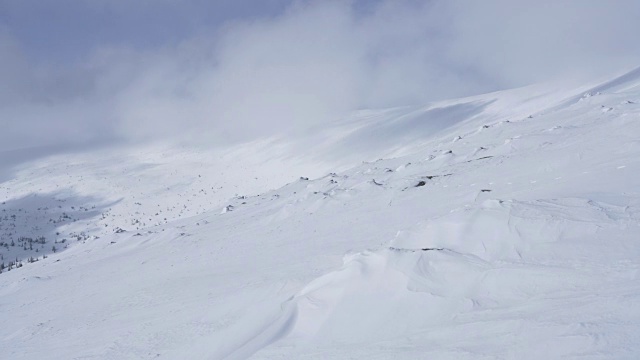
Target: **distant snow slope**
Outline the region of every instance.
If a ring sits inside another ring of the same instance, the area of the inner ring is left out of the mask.
[[[544,85],[431,104],[424,107],[366,111],[300,136],[253,143],[223,153],[161,147],[59,156],[24,165],[11,179],[1,184],[6,210],[20,231],[37,233],[32,227],[42,217],[44,231],[66,234],[85,232],[87,238],[34,263],[0,274],[0,356],[13,359],[247,359],[471,359],[496,358],[519,359],[636,359],[640,357],[640,167],[640,70],[610,81],[571,89]],[[60,216],[63,210],[73,219],[51,224],[45,219]]]

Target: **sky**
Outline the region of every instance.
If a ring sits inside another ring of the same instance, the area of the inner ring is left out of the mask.
[[[180,139],[213,146],[297,130],[335,120],[355,110],[423,104],[440,99],[473,95],[563,77],[583,77],[587,79],[640,66],[640,46],[636,40],[640,30],[640,1],[632,0],[513,1],[509,0],[351,0],[301,1],[285,0],[60,0],[56,1],[0,0],[0,151],[42,146],[67,146]]]

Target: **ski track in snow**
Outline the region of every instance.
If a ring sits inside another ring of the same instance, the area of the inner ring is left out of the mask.
[[[284,139],[253,143],[224,152],[206,153],[190,149],[150,148],[129,156],[129,150],[52,157],[25,164],[2,184],[5,233],[82,235],[65,248],[41,260],[0,274],[0,356],[15,359],[246,359],[346,359],[350,358],[393,359],[538,359],[542,358],[637,359],[640,355],[640,249],[637,236],[640,229],[639,163],[640,159],[640,74],[638,69],[601,85],[561,91],[532,87],[404,109],[362,112],[294,141]],[[32,250],[0,247],[9,256],[30,256]],[[53,216],[61,216],[60,222],[46,222]]]

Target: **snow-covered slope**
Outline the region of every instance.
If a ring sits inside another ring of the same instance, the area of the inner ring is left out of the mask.
[[[636,359],[640,354],[640,249],[637,235],[640,228],[640,70],[613,80],[584,87],[563,88],[545,85],[431,104],[424,107],[364,111],[291,140],[283,137],[217,153],[182,149],[161,150],[100,152],[44,159],[25,165],[1,186],[11,210],[33,208],[41,196],[51,201],[76,199],[86,217],[50,226],[47,231],[85,231],[89,238],[35,263],[0,274],[0,347],[3,357],[19,359],[148,359],[393,358],[397,359],[562,358]],[[26,230],[33,219],[22,217]],[[144,224],[131,222],[144,214]],[[49,217],[53,207],[39,211]]]
[[[71,244],[123,231],[141,232],[147,228],[221,207],[232,197],[255,195],[301,177],[319,177],[331,171],[344,170],[364,160],[393,157],[413,152],[420,145],[444,132],[454,136],[451,127],[470,119],[486,121],[525,116],[558,100],[556,92],[550,92],[547,85],[470,98],[435,103],[420,107],[360,111],[336,122],[298,134],[260,140],[235,146],[210,149],[163,144],[132,146],[99,146],[93,151],[48,148],[20,150],[0,153],[0,190],[2,215],[0,225],[0,259],[21,264],[32,259],[36,260],[52,252],[66,249]],[[43,157],[49,151],[59,155]]]

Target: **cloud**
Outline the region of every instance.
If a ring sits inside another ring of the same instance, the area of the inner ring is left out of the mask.
[[[544,80],[569,73],[590,76],[615,71],[620,68],[640,65],[640,47],[632,45],[640,26],[635,20],[640,16],[640,3],[636,1],[603,2],[599,1],[561,1],[545,0],[533,2],[516,2],[505,0],[496,0],[480,2],[455,0],[440,3],[442,12],[452,14],[451,23],[447,28],[452,40],[447,49],[447,60],[468,67],[475,71],[495,78],[506,87]]]
[[[133,35],[131,40],[113,34],[97,39],[98,43],[68,51],[69,65],[48,60],[28,47],[30,43],[16,35],[15,27],[0,29],[0,74],[5,81],[0,86],[0,116],[4,130],[0,134],[0,149],[31,145],[116,139],[138,141],[180,137],[211,144],[250,139],[257,136],[297,130],[331,121],[355,109],[401,106],[519,86],[561,75],[592,76],[640,64],[640,52],[633,39],[640,31],[640,2],[629,0],[607,3],[599,1],[540,1],[533,3],[498,0],[475,2],[456,0],[414,1],[407,0],[295,2],[285,7],[282,0],[243,16],[219,17],[215,24],[205,24],[202,14],[207,2],[190,1],[179,7],[178,3],[166,0],[159,9],[181,11],[174,35]],[[129,14],[121,6],[114,10],[133,32],[135,21],[142,22],[146,2],[142,2]],[[156,9],[152,18],[167,21],[169,14]],[[66,34],[71,39],[82,34]],[[188,23],[191,14],[196,21]],[[100,6],[109,6],[106,0]]]
[[[164,126],[155,128],[173,133],[186,129],[195,129],[199,134],[215,141],[223,139],[239,139],[278,132],[296,130],[334,120],[348,112],[361,108],[401,106],[454,96],[467,95],[483,90],[483,86],[437,64],[439,47],[437,34],[432,33],[430,5],[392,2],[381,3],[365,15],[357,12],[350,2],[298,3],[279,16],[263,20],[230,24],[211,43],[204,39],[190,42],[170,51],[179,54],[164,63],[165,56],[147,62],[152,64],[125,90],[120,109],[125,109],[120,116],[127,134],[144,133],[156,123]]]

